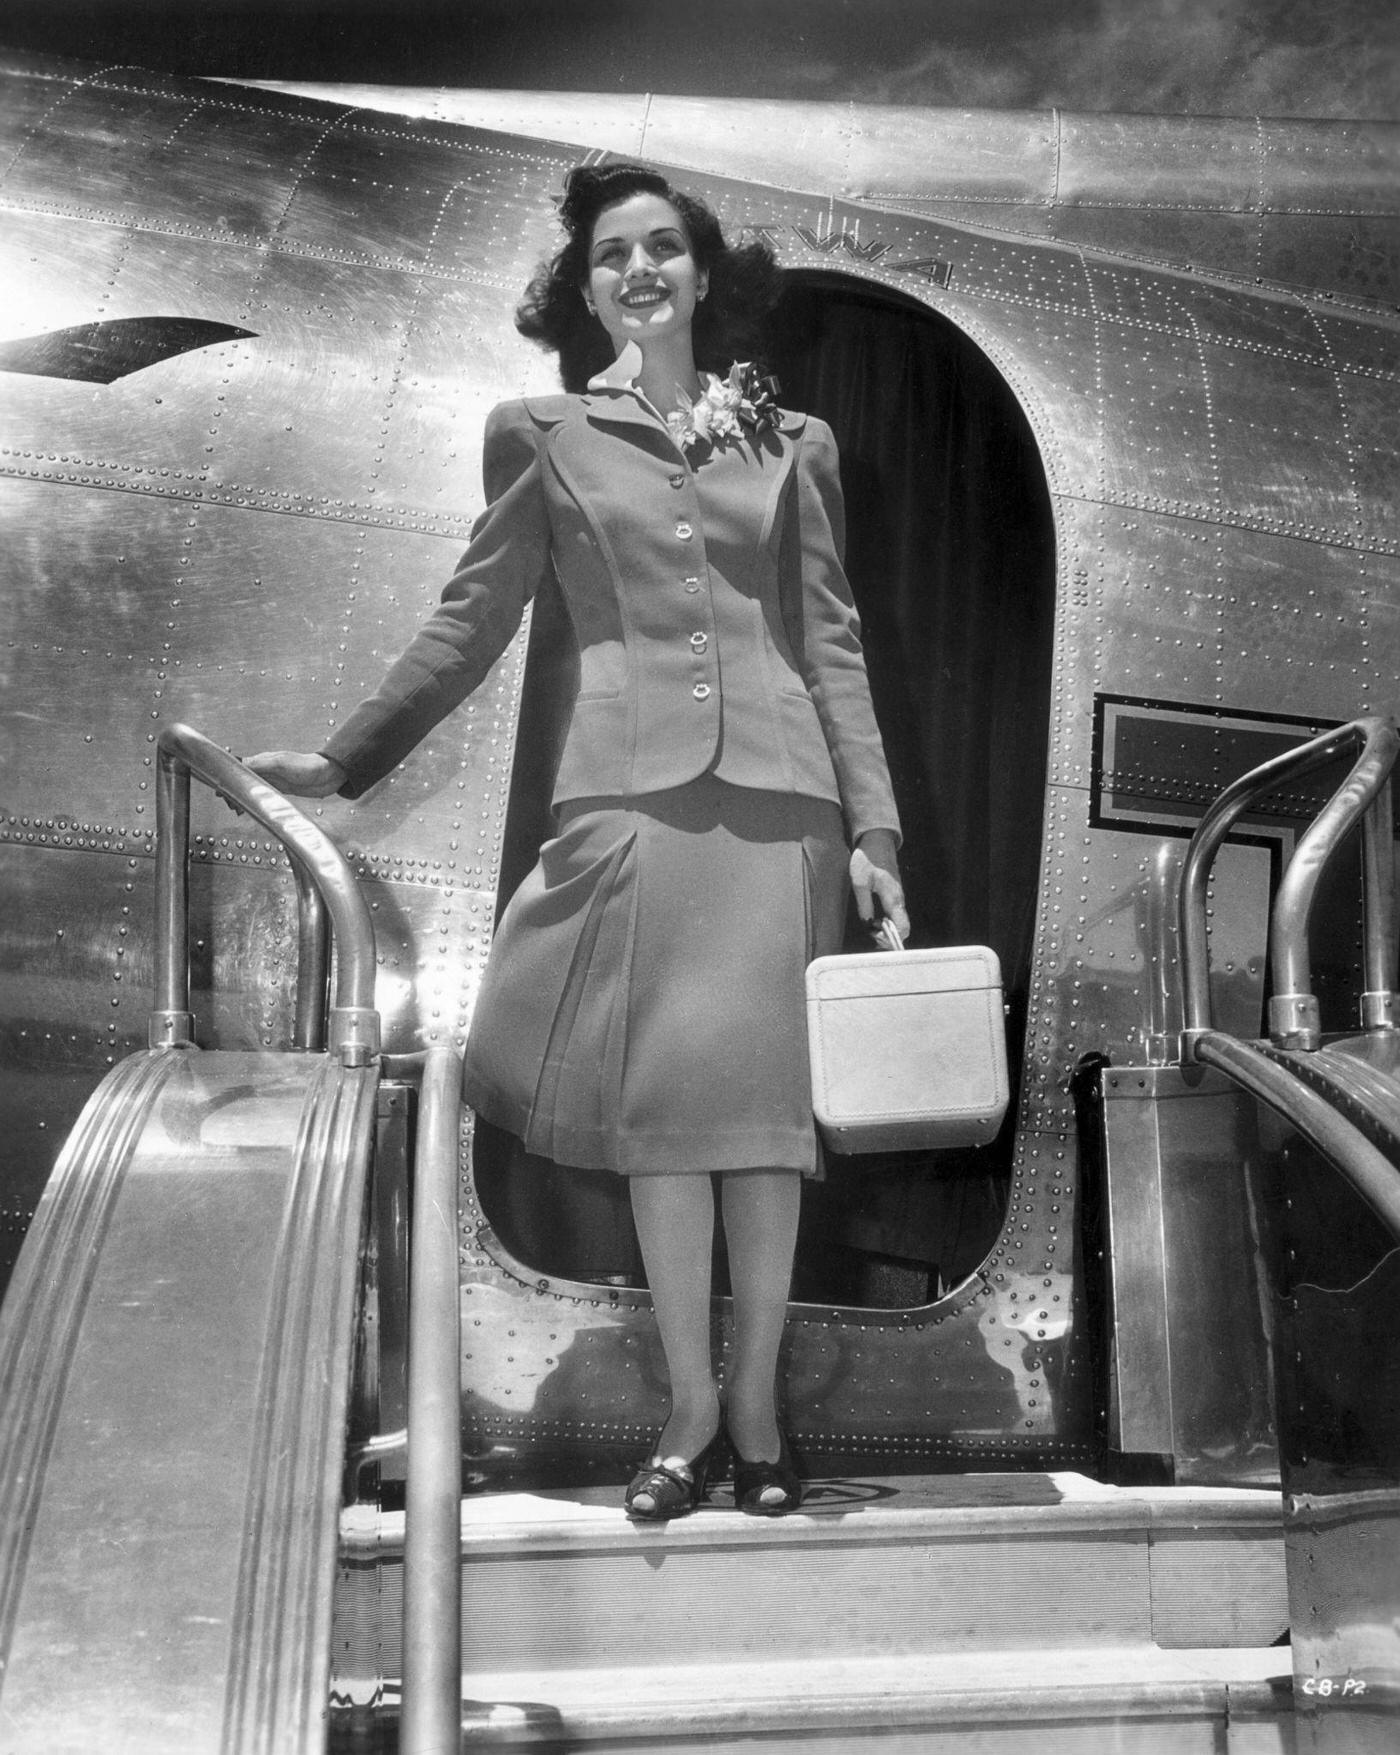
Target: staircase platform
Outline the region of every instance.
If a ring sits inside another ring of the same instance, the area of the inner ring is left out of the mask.
[[[866,1747],[875,1755],[1227,1755],[1294,1755],[1291,1661],[1287,1648],[1161,1652],[1157,1647],[1129,1646],[1082,1651],[970,1654],[935,1659],[827,1657],[726,1666],[721,1673],[705,1664],[563,1672],[519,1672],[469,1677],[463,1704],[463,1749],[566,1748],[588,1755],[640,1755],[640,1751],[704,1751],[706,1755],[827,1755]]]
[[[1075,1474],[990,1474],[814,1481],[801,1512],[770,1520],[736,1512],[727,1483],[691,1516],[655,1527],[626,1520],[616,1487],[495,1494],[465,1500],[462,1507],[464,1748],[563,1743],[600,1755],[657,1749],[823,1751],[868,1745],[886,1755],[995,1755],[1033,1749],[1040,1755],[1282,1754],[1294,1747],[1286,1601],[1279,1493],[1255,1489],[1115,1488]],[[393,1701],[395,1691],[403,1516],[360,1507],[344,1514],[337,1636],[340,1699]]]

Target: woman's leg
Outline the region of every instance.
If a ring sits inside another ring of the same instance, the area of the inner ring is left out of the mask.
[[[733,1358],[726,1386],[726,1415],[729,1432],[739,1453],[750,1461],[776,1461],[779,1455],[779,1431],[775,1406],[777,1369],[791,1280],[801,1196],[801,1174],[794,1170],[771,1169],[724,1173],[722,1177],[722,1202],[734,1312]]]
[[[657,1446],[659,1454],[693,1460],[713,1438],[719,1423],[719,1405],[711,1351],[711,1267],[714,1214],[713,1191],[709,1174],[632,1176],[630,1186],[633,1213],[670,1378],[671,1411]]]

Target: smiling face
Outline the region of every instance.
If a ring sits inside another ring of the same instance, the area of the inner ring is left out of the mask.
[[[644,191],[602,211],[595,222],[585,292],[619,354],[630,340],[642,345],[664,339],[671,343],[688,334],[698,300],[705,294],[708,276],[695,262],[688,234],[676,209],[660,195]]]

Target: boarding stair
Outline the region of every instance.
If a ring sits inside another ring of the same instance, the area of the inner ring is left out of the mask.
[[[1292,1750],[1291,1669],[1278,1493],[1245,1489],[1116,1488],[1077,1475],[992,1474],[816,1480],[801,1512],[773,1521],[736,1512],[728,1483],[691,1516],[658,1528],[627,1522],[617,1488],[496,1493],[462,1501],[462,1748],[563,1748],[600,1755],[647,1750],[871,1751],[1094,1755],[1101,1751],[1265,1753]],[[394,1609],[401,1586],[402,1517],[356,1506],[344,1513],[336,1624],[336,1694],[349,1721],[356,1700],[366,1747],[375,1713],[393,1715],[397,1669]]]
[[[1364,1556],[1393,1552],[1399,1442],[1360,1480],[1318,1476],[1294,1439],[1327,1435],[1313,1389],[1286,1365],[1294,1341],[1357,1333],[1328,1301],[1307,1325],[1308,1288],[1293,1287],[1280,1326],[1283,1485],[1164,1484],[1051,1472],[817,1477],[800,1512],[773,1521],[740,1513],[724,1480],[693,1515],[656,1527],[630,1523],[615,1485],[462,1492],[456,1182],[462,1140],[454,1056],[383,1057],[372,1007],[373,937],[344,860],[288,803],[199,735],[175,726],[161,735],[157,961],[151,1050],[115,1067],[82,1116],[43,1200],[0,1319],[0,1754],[316,1755],[322,1748],[440,1755],[448,1748],[614,1751],[880,1751],[880,1755],[1349,1754],[1391,1747],[1394,1669],[1381,1620],[1392,1600]],[[300,951],[296,1037],[291,1053],[214,1053],[192,1046],[183,891],[191,772],[282,838],[298,883]],[[1329,1170],[1338,1166],[1389,1224],[1397,1173],[1388,1138],[1393,921],[1380,854],[1367,859],[1380,924],[1368,930],[1366,1024],[1357,1045],[1292,1039],[1306,1005],[1282,1013],[1289,1040],[1240,1045],[1212,1030],[1208,1003],[1186,1013],[1183,1058],[1250,1093]],[[404,1431],[356,1428],[376,1173],[385,1086],[414,1087],[416,1111]],[[1365,777],[1345,809],[1380,824],[1384,736],[1363,721]],[[1395,1324],[1394,1250],[1374,1278],[1362,1324]],[[370,1483],[388,1457],[403,1463],[405,1509]]]

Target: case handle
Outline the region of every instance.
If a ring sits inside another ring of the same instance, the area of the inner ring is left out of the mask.
[[[904,943],[897,927],[889,916],[884,916],[872,930],[878,950],[903,951]]]

